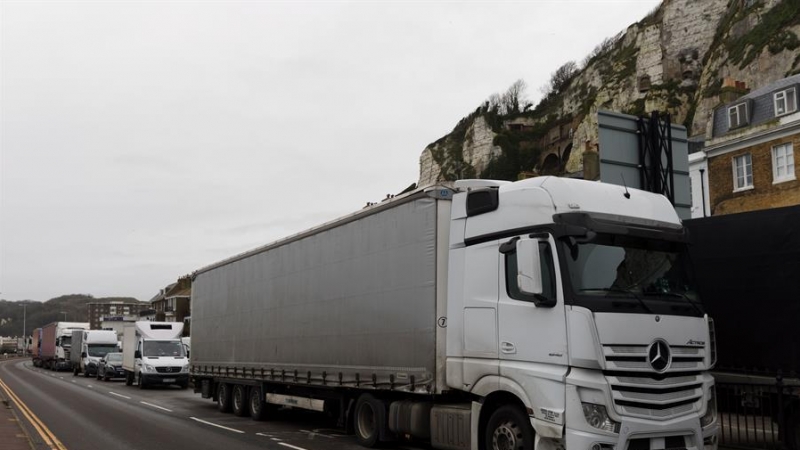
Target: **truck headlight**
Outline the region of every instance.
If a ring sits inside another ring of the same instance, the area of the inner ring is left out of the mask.
[[[146,364],[142,366],[144,370],[143,371],[143,372],[148,373],[154,372],[156,371],[154,367]]]
[[[716,403],[714,393],[715,390],[713,386],[709,391],[709,398],[707,404],[707,410],[705,415],[701,419],[701,427],[706,428],[712,424],[716,419],[717,414]]]
[[[189,371],[189,364],[185,365],[181,368],[181,373],[188,373]]]
[[[613,433],[618,433],[620,428],[620,423],[613,421],[608,415],[605,407],[606,406],[588,403],[582,403],[583,413],[588,424],[594,428]]]

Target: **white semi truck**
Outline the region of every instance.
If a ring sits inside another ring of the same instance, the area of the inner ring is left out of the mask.
[[[193,273],[191,370],[197,392],[216,401],[220,410],[261,419],[278,404],[338,414],[340,424],[354,431],[358,441],[369,448],[389,439],[410,437],[429,441],[434,449],[567,449],[571,450],[716,449],[717,427],[713,380],[714,348],[710,322],[695,294],[686,252],[688,237],[673,207],[664,196],[613,185],[550,176],[518,181],[462,180],[451,186],[433,186],[400,196],[323,225],[201,269]]]
[[[96,375],[99,361],[102,358],[108,353],[118,351],[118,340],[116,332],[109,330],[73,330],[71,339],[72,349],[70,356],[74,375],[82,373],[87,377]]]
[[[73,331],[78,330],[88,330],[90,326],[88,322],[53,322],[42,327],[40,343],[40,365],[51,370],[72,370],[72,363],[71,359],[72,345],[71,341]]]
[[[132,385],[135,381],[141,390],[150,385],[177,385],[184,389],[188,386],[189,377],[188,360],[181,338],[184,323],[174,322],[163,322],[139,321],[124,328],[123,343],[123,368],[125,372],[126,385]]]

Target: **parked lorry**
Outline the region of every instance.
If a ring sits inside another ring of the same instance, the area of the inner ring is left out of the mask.
[[[53,322],[42,327],[41,350],[41,355],[42,365],[51,370],[72,370],[71,355],[71,343],[73,330],[89,330],[89,323],[85,322]]]
[[[699,291],[708,310],[715,320],[715,327],[719,342],[719,361],[713,373],[716,380],[719,409],[725,420],[721,420],[721,442],[727,446],[759,449],[784,447],[793,450],[800,450],[800,344],[795,327],[800,316],[800,304],[797,300],[800,270],[800,205],[750,212],[717,216],[687,221],[686,225],[693,237],[691,254],[699,282]]]
[[[37,328],[33,330],[31,337],[31,343],[30,350],[31,354],[32,362],[35,367],[41,367],[41,359],[40,354],[41,348],[41,344],[42,328]]]
[[[326,224],[197,270],[193,275],[191,371],[196,392],[217,402],[218,409],[261,420],[278,405],[335,413],[367,448],[397,437],[425,440],[440,449],[715,449],[717,428],[711,368],[714,364],[709,320],[695,294],[687,260],[687,235],[670,201],[660,195],[596,182],[540,176],[522,181],[461,180],[450,186],[434,186],[398,196]]]
[[[123,360],[122,365],[125,372],[126,385],[132,385],[135,380],[141,390],[150,385],[177,385],[184,389],[188,387],[189,377],[188,360],[181,338],[184,323],[176,322],[162,322],[140,321],[125,327],[123,338]]]
[[[72,351],[70,352],[73,375],[77,375],[82,372],[85,377],[93,376],[97,374],[99,360],[103,358],[107,353],[118,351],[118,342],[116,332],[109,330],[73,330],[72,335]]]

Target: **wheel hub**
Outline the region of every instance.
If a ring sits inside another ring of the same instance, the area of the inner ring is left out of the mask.
[[[497,427],[494,432],[492,442],[493,446],[493,450],[514,450],[521,449],[523,444],[521,431],[515,423],[511,422],[504,422]]]

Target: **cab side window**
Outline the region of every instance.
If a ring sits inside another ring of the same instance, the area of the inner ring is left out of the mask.
[[[550,300],[555,301],[556,297],[555,273],[553,253],[549,243],[540,241],[539,246],[540,259],[539,262],[542,274],[542,296]],[[528,301],[532,302],[535,300],[534,296],[520,292],[517,281],[517,274],[518,270],[517,261],[517,252],[513,251],[505,255],[506,290],[509,297],[516,300]]]

